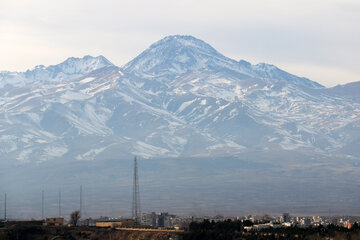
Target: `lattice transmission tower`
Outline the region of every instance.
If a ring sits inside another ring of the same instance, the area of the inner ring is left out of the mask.
[[[132,211],[132,218],[134,219],[135,223],[135,225],[139,225],[141,224],[141,220],[140,201],[139,187],[138,178],[138,172],[137,163],[137,159],[135,156],[134,161],[134,166],[133,185],[133,192]]]

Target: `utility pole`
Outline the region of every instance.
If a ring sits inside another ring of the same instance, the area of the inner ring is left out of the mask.
[[[61,216],[61,191],[59,191],[59,219]]]
[[[80,185],[80,219],[82,216],[82,185]]]
[[[7,195],[5,192],[5,201],[4,216],[4,220],[6,223],[7,217]]]
[[[134,161],[134,166],[133,185],[133,192],[132,211],[132,218],[134,219],[135,223],[135,225],[140,225],[141,223],[140,201],[138,177],[137,158],[135,156]]]
[[[44,219],[44,190],[42,190],[42,219]]]

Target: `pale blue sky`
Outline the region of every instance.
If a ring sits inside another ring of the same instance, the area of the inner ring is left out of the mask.
[[[91,0],[64,0],[60,1],[48,0],[0,0],[0,70],[23,71],[40,64],[49,65],[58,63],[71,56],[80,57],[84,55],[103,55],[119,67],[129,61],[154,42],[168,35],[178,34],[191,35],[207,42],[223,54],[236,60],[243,59],[255,63],[261,62],[272,63],[289,72],[312,79],[326,86],[331,86],[360,80],[360,0],[226,0],[222,1],[204,0],[135,0],[129,1]]]

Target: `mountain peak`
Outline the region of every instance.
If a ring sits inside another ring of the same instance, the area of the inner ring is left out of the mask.
[[[85,74],[98,69],[109,66],[114,66],[113,64],[104,57],[102,55],[95,57],[88,55],[85,56],[81,58],[73,57],[69,58],[59,64],[55,65],[51,65],[46,68],[45,70],[50,73],[51,76],[56,76],[59,74],[64,75],[62,74],[69,75]]]
[[[134,59],[123,67],[129,72],[134,72],[143,76],[166,76],[171,78],[179,74],[183,74],[187,72],[209,67],[212,63],[220,61],[229,61],[229,59],[219,53],[215,49],[205,42],[192,36],[175,35],[171,36],[168,36],[156,42]]]
[[[103,56],[101,55],[94,57],[89,55],[85,55],[85,56],[81,58],[73,57],[67,58],[66,60],[61,63],[57,65],[52,65],[47,68],[47,69],[56,68],[66,68],[66,66],[76,66],[80,68],[75,69],[71,69],[83,72],[84,70],[87,72],[98,69],[99,68],[107,66],[113,66],[113,64]]]
[[[154,79],[154,77],[161,81],[170,81],[181,75],[196,71],[203,69],[210,70],[217,72],[222,69],[225,69],[242,74],[244,76],[259,78],[263,78],[275,80],[284,80],[288,83],[313,88],[323,88],[323,86],[306,78],[298,77],[282,70],[271,64],[261,63],[254,65],[243,60],[238,62],[232,59],[228,58],[221,54],[211,46],[205,42],[192,36],[176,35],[172,35],[164,38],[156,42],[130,62],[124,66],[124,70],[140,77]]]
[[[43,82],[51,80],[65,80],[81,76],[95,70],[105,67],[115,66],[102,55],[95,57],[88,55],[81,58],[72,57],[68,58],[64,61],[56,65],[51,65],[47,67],[40,65],[36,66],[32,69],[25,72],[0,72],[0,87],[9,86],[24,86],[31,83],[36,82]]]
[[[205,42],[199,39],[189,35],[170,35],[158,41],[151,45],[149,49],[153,49],[161,47],[162,48],[171,48],[175,47],[180,48],[195,48],[195,49],[208,52],[212,54],[218,54],[218,52],[211,46]]]

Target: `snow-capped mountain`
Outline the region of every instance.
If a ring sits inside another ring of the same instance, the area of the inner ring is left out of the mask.
[[[46,67],[42,66],[22,73],[0,72],[0,156],[4,159],[24,161],[43,161],[51,159],[75,159],[79,160],[110,159],[137,155],[147,158],[239,155],[247,151],[276,151],[280,149],[295,151],[314,151],[325,154],[341,154],[357,156],[359,150],[360,104],[359,98],[350,98],[341,94],[342,90],[328,89],[313,81],[290,74],[272,65],[262,63],[253,65],[243,60],[238,61],[225,57],[205,42],[190,36],[169,36],[152,45],[133,60],[122,67],[115,66],[103,57],[70,58],[58,65]],[[356,92],[351,95],[360,96]]]
[[[295,82],[299,85],[315,88],[323,88],[317,83],[304,78],[297,77],[279,69],[273,65],[262,63],[256,65],[252,65],[248,62],[242,60],[238,62],[232,59],[225,57],[208,44],[203,41],[190,36],[168,36],[152,45],[146,50],[133,60],[124,66],[127,71],[141,77],[166,81],[172,80],[177,77],[184,74],[202,70],[209,70],[227,72],[236,72],[242,74],[244,79],[250,77],[283,80]]]
[[[0,87],[18,87],[27,85],[36,82],[45,82],[47,83],[52,80],[66,80],[78,77],[100,68],[107,66],[114,66],[107,59],[102,56],[95,57],[89,56],[85,56],[82,58],[76,58],[72,57],[61,63],[57,65],[53,65],[46,67],[44,65],[40,65],[31,70],[27,70],[26,72],[12,72],[4,71],[0,72]]]

